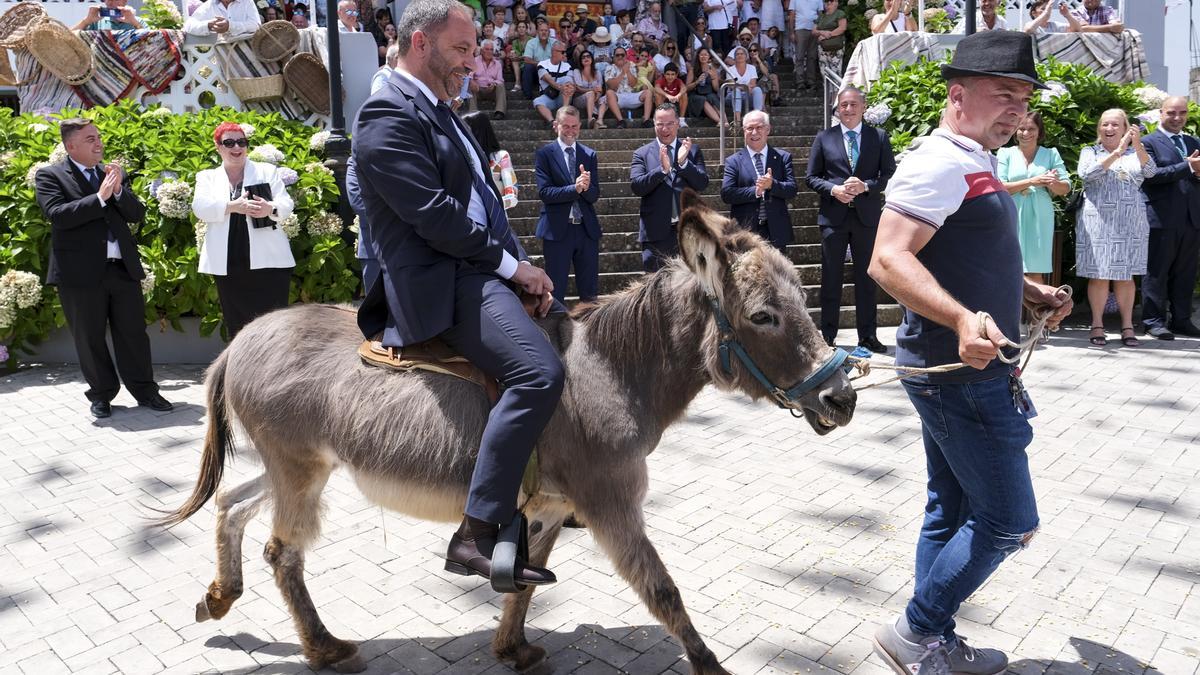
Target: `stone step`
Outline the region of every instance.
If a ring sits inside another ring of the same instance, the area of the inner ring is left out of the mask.
[[[641,199],[630,194],[627,184],[613,184],[615,195],[599,199],[594,205],[597,215],[601,217],[601,228],[607,230],[611,228],[606,216],[639,214]],[[535,199],[536,189],[531,185],[527,188],[520,188],[522,197],[518,205],[507,211],[510,221],[521,218],[538,216],[541,210],[541,202]],[[812,192],[802,192],[803,198],[798,195],[798,201],[789,211],[793,216],[793,223],[796,223],[795,216],[797,212],[811,212],[811,219],[803,222],[815,223],[815,201]],[[704,193],[706,203],[713,209],[727,213],[729,207],[719,199],[719,180],[711,178],[709,186]]]
[[[594,180],[598,178],[601,182],[601,199],[619,196],[629,196],[630,169],[628,165],[616,166],[609,164],[600,164],[598,176],[593,176]],[[818,206],[818,195],[807,188],[803,181],[806,165],[793,161],[799,190],[796,197],[789,203],[793,206],[812,207]],[[537,201],[535,171],[531,168],[516,168],[520,198],[524,200]],[[710,187],[703,194],[719,196],[720,181],[714,171],[714,167],[709,167]],[[718,199],[716,206],[727,208]]]
[[[641,244],[637,240],[637,232],[609,233],[601,234],[600,248],[602,257],[610,254],[635,253],[640,256]],[[786,253],[794,264],[821,264],[821,248],[820,241],[812,242],[793,243],[787,247]],[[543,240],[535,236],[519,236],[521,244],[529,255],[541,257],[543,253]],[[640,257],[637,263],[640,267]]]
[[[600,273],[602,279],[609,275],[638,275],[642,273],[642,255],[640,249],[636,251],[628,251],[609,253],[601,253],[599,257]],[[821,281],[821,267],[820,262],[812,263],[796,264],[795,267],[804,285],[818,288]],[[843,265],[842,281],[849,285],[853,280],[852,272],[853,266],[848,263]],[[544,256],[529,254],[530,262],[542,267]]]
[[[793,229],[795,243],[816,243],[820,241],[820,233],[816,223],[817,208],[793,208],[788,210]],[[629,233],[636,235],[638,231],[639,217],[635,211],[602,216],[601,229],[605,235]],[[510,216],[510,225],[519,237],[535,235],[539,212],[536,208],[525,210],[517,217],[512,211],[524,208],[524,202],[508,212]],[[601,200],[602,203],[611,200]],[[640,250],[640,246],[634,247]]]

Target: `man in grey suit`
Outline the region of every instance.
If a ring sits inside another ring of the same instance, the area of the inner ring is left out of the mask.
[[[455,0],[413,0],[396,26],[400,61],[388,84],[363,103],[356,126],[354,151],[359,189],[371,229],[370,252],[380,270],[359,311],[359,325],[368,337],[381,333],[383,346],[400,348],[437,337],[504,386],[484,429],[461,526],[452,538],[446,556],[447,571],[492,579],[492,558],[501,527],[517,521],[516,503],[522,477],[536,441],[556,409],[565,378],[561,361],[545,335],[524,312],[518,291],[534,296],[543,317],[553,304],[552,283],[542,270],[530,264],[506,218],[500,195],[490,177],[486,155],[446,102],[456,95],[473,62],[475,35],[470,9]],[[504,591],[556,581],[553,573],[517,558],[513,578],[494,589]]]

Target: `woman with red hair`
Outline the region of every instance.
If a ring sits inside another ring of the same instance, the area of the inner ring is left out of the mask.
[[[199,272],[214,275],[225,324],[230,340],[255,317],[288,305],[291,270],[295,264],[287,236],[278,224],[291,215],[294,206],[274,165],[248,160],[248,142],[242,126],[224,121],[214,132],[214,144],[223,164],[219,167],[198,172],[192,205],[193,213],[206,227],[200,252]]]

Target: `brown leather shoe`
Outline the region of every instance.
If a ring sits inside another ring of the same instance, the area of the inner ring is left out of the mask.
[[[491,580],[492,554],[496,544],[499,526],[472,518],[468,516],[450,540],[446,556],[445,570],[457,574],[466,576],[475,575]],[[519,584],[530,585],[546,585],[558,581],[550,570],[530,565],[519,557],[516,562],[515,582]]]

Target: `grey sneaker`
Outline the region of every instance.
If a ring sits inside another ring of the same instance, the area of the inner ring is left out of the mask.
[[[975,648],[967,645],[964,638],[958,635],[956,643],[949,648],[949,662],[951,672],[957,675],[997,675],[1004,672],[1008,665],[1008,658],[1002,651],[995,649],[985,649]]]
[[[919,642],[911,642],[900,635],[894,623],[889,623],[879,627],[874,635],[874,652],[899,675],[951,675],[948,651],[946,645],[940,636],[922,636]]]

